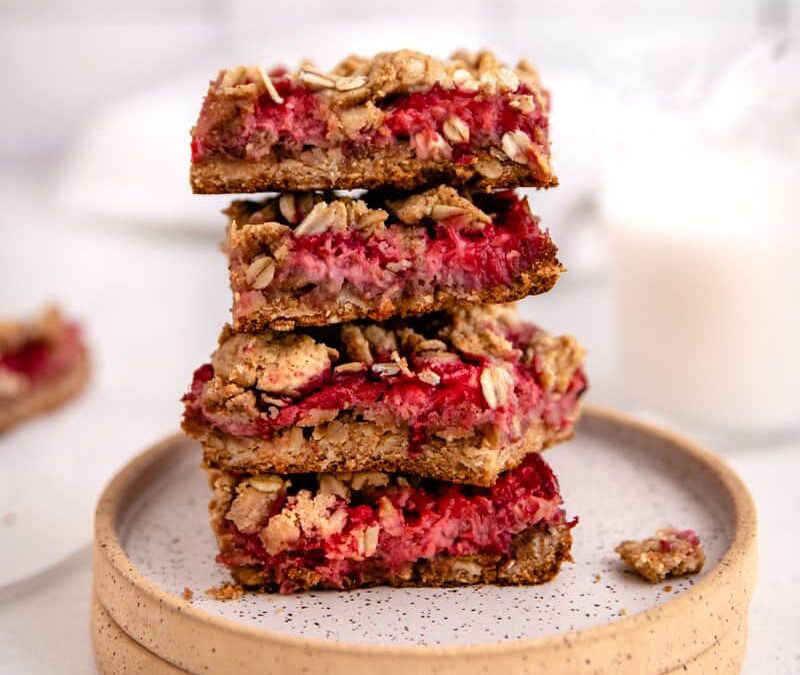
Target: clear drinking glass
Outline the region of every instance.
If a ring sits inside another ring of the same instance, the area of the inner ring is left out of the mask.
[[[604,132],[609,140],[604,152],[602,210],[610,241],[610,257],[617,314],[619,380],[625,396],[632,405],[666,414],[701,433],[743,440],[755,436],[791,434],[800,430],[800,116],[800,50],[786,38],[774,37],[747,47],[739,36],[721,36],[716,40],[704,35],[691,39],[656,41],[633,48],[606,69],[607,99]]]

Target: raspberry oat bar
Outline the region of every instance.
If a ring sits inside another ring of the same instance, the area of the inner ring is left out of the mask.
[[[184,430],[203,442],[207,466],[235,472],[258,473],[333,472],[358,470],[401,471],[456,482],[491,485],[500,473],[519,464],[528,453],[537,451],[571,436],[586,382],[581,366],[583,350],[572,337],[556,337],[520,320],[509,306],[473,306],[410,319],[395,319],[383,324],[350,323],[288,333],[265,331],[256,335],[224,331],[211,363],[196,371],[190,392],[185,396]]]
[[[31,321],[0,321],[0,432],[34,415],[59,406],[79,393],[87,383],[89,373],[88,358],[80,329],[76,323],[65,320],[57,308],[51,306]]]
[[[210,504],[212,524],[220,548],[217,561],[229,567],[235,580],[241,585],[285,593],[316,588],[343,589],[383,584],[395,586],[442,586],[481,583],[516,584],[541,584],[556,575],[563,560],[570,560],[571,528],[575,523],[566,520],[556,478],[542,458],[534,453],[515,469],[503,474],[492,487],[480,488],[407,475],[370,472],[339,474],[243,475],[211,470],[210,475],[214,496]]]
[[[414,188],[430,184],[468,185],[489,189],[520,186],[545,187],[558,184],[550,166],[548,123],[549,95],[540,85],[537,71],[525,60],[509,69],[487,51],[472,55],[460,52],[443,61],[412,50],[381,53],[370,59],[351,56],[328,73],[304,63],[294,74],[280,67],[267,72],[261,67],[240,67],[222,71],[210,86],[192,134],[191,184],[195,193],[227,193],[324,189]]]
[[[450,187],[442,186],[422,192],[398,197],[368,193],[361,198],[325,196],[317,193],[288,193],[259,202],[237,200],[227,212],[230,218],[226,246],[230,261],[230,279],[233,292],[233,321],[235,329],[252,331],[267,327],[280,330],[369,318],[378,321],[392,316],[420,314],[466,303],[509,302],[531,294],[546,292],[554,285],[562,269],[549,236],[529,210],[526,200],[509,191],[465,197]]]

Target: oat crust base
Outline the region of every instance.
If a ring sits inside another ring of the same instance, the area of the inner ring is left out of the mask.
[[[500,473],[515,468],[530,452],[538,452],[573,437],[573,425],[564,430],[551,430],[540,420],[530,426],[518,441],[501,444],[477,432],[465,437],[448,439],[432,436],[413,452],[409,452],[409,434],[407,429],[354,419],[347,414],[337,417],[337,434],[328,434],[328,423],[304,429],[296,427],[280,432],[270,440],[254,437],[234,437],[206,427],[185,422],[183,427],[188,434],[202,441],[206,466],[220,470],[254,474],[363,471],[402,472],[453,482],[485,486],[492,486]]]
[[[317,148],[300,153],[295,157],[279,157],[273,153],[259,162],[237,159],[218,154],[209,156],[192,164],[190,178],[193,193],[206,194],[302,191],[324,189],[373,189],[389,187],[400,189],[412,189],[440,184],[490,191],[497,189],[521,187],[554,187],[559,184],[554,175],[543,181],[533,174],[528,166],[506,159],[502,160],[487,150],[476,149],[473,153],[477,162],[467,165],[458,165],[449,161],[419,160],[410,145],[403,143],[394,148],[375,152],[363,157],[344,156],[339,148]],[[498,169],[491,177],[481,174],[475,167],[490,163]]]
[[[414,316],[442,310],[453,310],[466,304],[496,304],[514,302],[527,296],[545,293],[553,287],[564,269],[555,261],[540,266],[529,273],[521,273],[512,284],[492,287],[474,291],[461,290],[448,287],[437,287],[431,292],[393,302],[378,297],[373,306],[357,305],[344,300],[317,310],[312,310],[302,297],[283,297],[266,307],[260,308],[243,318],[234,321],[234,329],[243,331],[254,332],[267,328],[280,331],[287,331],[299,326],[304,327],[318,326],[367,319],[375,321],[382,321],[394,316]]]

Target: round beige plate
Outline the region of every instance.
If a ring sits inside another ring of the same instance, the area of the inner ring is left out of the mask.
[[[147,652],[190,673],[258,673],[267,662],[286,672],[342,674],[476,673],[666,673],[702,658],[713,659],[718,672],[737,672],[743,656],[746,615],[755,577],[755,513],[749,494],[736,476],[716,456],[680,438],[612,412],[588,408],[575,440],[546,454],[559,477],[568,512],[580,515],[573,551],[576,563],[565,566],[557,580],[539,587],[503,588],[490,586],[455,589],[371,589],[342,593],[322,592],[288,596],[249,594],[239,601],[221,602],[208,598],[202,591],[225,580],[225,573],[213,563],[215,549],[204,508],[208,497],[197,445],[175,436],[142,454],[114,479],[101,498],[96,516],[95,583],[98,599],[116,625]],[[667,524],[697,529],[705,543],[709,562],[701,575],[654,586],[622,570],[612,550],[621,539],[644,536]],[[180,596],[186,586],[195,594],[189,603]]]
[[[95,597],[92,602],[91,621],[93,644],[97,664],[103,674],[148,675],[184,675],[188,672],[175,666],[152,653],[133,640],[117,625]],[[747,627],[746,623],[738,625],[730,632],[693,660],[662,675],[707,675],[711,672],[721,674],[738,672],[745,655]]]

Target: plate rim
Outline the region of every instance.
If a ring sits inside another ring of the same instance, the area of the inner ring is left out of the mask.
[[[432,645],[404,645],[352,643],[323,638],[295,635],[248,625],[205,611],[162,588],[139,571],[124,551],[116,529],[116,516],[127,488],[176,443],[188,440],[181,432],[166,437],[137,456],[117,473],[103,490],[95,511],[95,556],[102,556],[113,571],[153,600],[164,610],[244,638],[333,655],[345,655],[367,657],[428,657],[509,655],[522,651],[555,649],[619,638],[652,626],[654,622],[683,622],[685,614],[733,577],[739,576],[751,581],[744,591],[748,604],[755,587],[757,522],[755,505],[749,490],[733,469],[714,452],[674,431],[607,407],[585,404],[582,416],[631,428],[639,432],[655,436],[679,448],[714,474],[731,498],[735,527],[732,541],[715,566],[699,581],[690,588],[663,603],[598,626],[550,635],[468,644]],[[99,572],[95,562],[95,576]]]
[[[186,670],[157,654],[135,640],[117,623],[98,598],[97,591],[93,587],[90,613],[91,639],[96,661],[101,672],[115,672],[101,667],[107,665],[116,668],[116,660],[124,660],[128,666],[131,661],[157,675],[192,675],[191,671]],[[722,636],[710,646],[691,660],[677,666],[661,675],[676,675],[690,673],[706,672],[709,665],[715,665],[718,673],[738,673],[746,650],[746,637],[748,630],[748,619],[745,615],[731,633]],[[728,657],[733,659],[726,664],[714,661],[715,656],[722,651]]]

